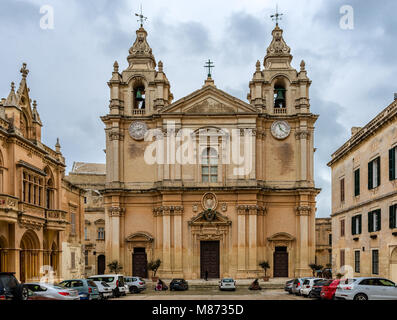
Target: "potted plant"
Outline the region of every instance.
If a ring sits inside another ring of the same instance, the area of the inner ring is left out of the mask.
[[[270,276],[267,276],[267,269],[270,269],[270,263],[269,265],[268,261],[263,261],[259,263],[259,266],[264,270],[265,274],[264,278],[262,279],[265,281],[269,281]]]
[[[156,273],[159,268],[161,264],[161,260],[159,259],[155,260],[157,261],[150,261],[147,266],[149,270],[151,270],[153,272],[152,281],[155,282],[158,280],[158,277],[156,277]]]
[[[109,269],[110,274],[111,273],[114,273],[118,274],[123,268],[121,264],[116,260],[113,261],[107,265]]]

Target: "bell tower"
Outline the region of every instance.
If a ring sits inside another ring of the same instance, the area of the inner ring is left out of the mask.
[[[163,64],[160,60],[157,64],[151,49],[147,41],[147,32],[142,25],[136,32],[136,39],[129,51],[127,59],[129,65],[120,75],[119,70],[119,65],[117,61],[114,64],[114,68],[111,79],[108,83],[110,90],[111,97],[110,104],[110,114],[130,116],[142,116],[149,115],[170,104],[173,98],[170,89],[170,84],[163,70]]]

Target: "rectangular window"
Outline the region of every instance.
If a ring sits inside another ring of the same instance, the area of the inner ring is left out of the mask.
[[[389,180],[391,181],[397,179],[397,165],[396,161],[397,155],[397,146],[389,150]]]
[[[389,227],[392,229],[397,228],[397,204],[396,204],[389,207]]]
[[[352,235],[357,235],[362,233],[362,217],[361,215],[357,215],[352,217]]]
[[[373,232],[380,231],[381,229],[381,210],[379,209],[377,210],[375,210],[368,213],[368,232]]]
[[[75,269],[76,266],[75,261],[75,252],[71,252],[71,269]]]
[[[332,250],[329,250],[329,256],[328,261],[329,259],[329,264],[332,265]]]
[[[360,251],[358,250],[354,252],[355,260],[354,264],[355,268],[355,272],[358,273],[360,273]]]
[[[89,240],[88,233],[88,229],[86,226],[84,229],[84,234],[85,240]]]
[[[341,250],[340,251],[340,267],[341,269],[344,265],[345,267],[345,250],[343,249]]]
[[[332,245],[332,234],[329,234],[329,245]]]
[[[370,190],[375,188],[379,186],[381,182],[381,178],[380,173],[381,175],[380,168],[380,157],[377,158],[368,163],[368,189]]]
[[[356,169],[354,172],[354,195],[356,196],[360,195],[360,169]]]
[[[71,221],[71,234],[75,235],[76,233],[76,228],[75,213],[70,213]]]
[[[374,274],[378,275],[379,273],[379,251],[377,250],[373,250],[372,253],[372,274]]]
[[[105,231],[103,227],[99,227],[98,230],[98,240],[104,240],[105,238]]]
[[[85,250],[85,266],[88,266],[88,250]]]
[[[340,181],[340,201],[343,202],[345,201],[345,180],[343,177]]]
[[[343,219],[341,220],[340,221],[340,236],[343,237],[345,236],[345,220]]]

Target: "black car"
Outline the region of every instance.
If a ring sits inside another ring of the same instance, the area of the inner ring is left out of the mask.
[[[334,280],[330,279],[332,280],[323,280],[319,281],[313,285],[313,287],[311,291],[310,290],[309,298],[314,298],[321,299],[321,295],[320,294],[323,286],[329,286],[332,282]]]
[[[291,294],[292,292],[292,287],[294,280],[294,279],[287,281],[285,285],[284,290],[285,291]]]
[[[14,275],[14,272],[0,272],[0,300],[28,300],[29,293],[28,288],[18,282],[18,281]]]
[[[182,279],[173,279],[170,284],[170,291],[174,291],[172,290],[179,291],[183,291],[188,290],[188,284],[186,280]]]

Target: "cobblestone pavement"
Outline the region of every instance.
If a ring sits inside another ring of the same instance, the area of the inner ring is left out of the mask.
[[[180,292],[171,291],[157,292],[150,288],[139,294],[128,294],[127,296],[118,298],[120,300],[303,300],[308,299],[303,297],[290,294],[280,289],[269,289],[258,291],[251,291],[245,288],[238,289],[233,292],[220,291],[217,289],[189,289],[188,291]]]

